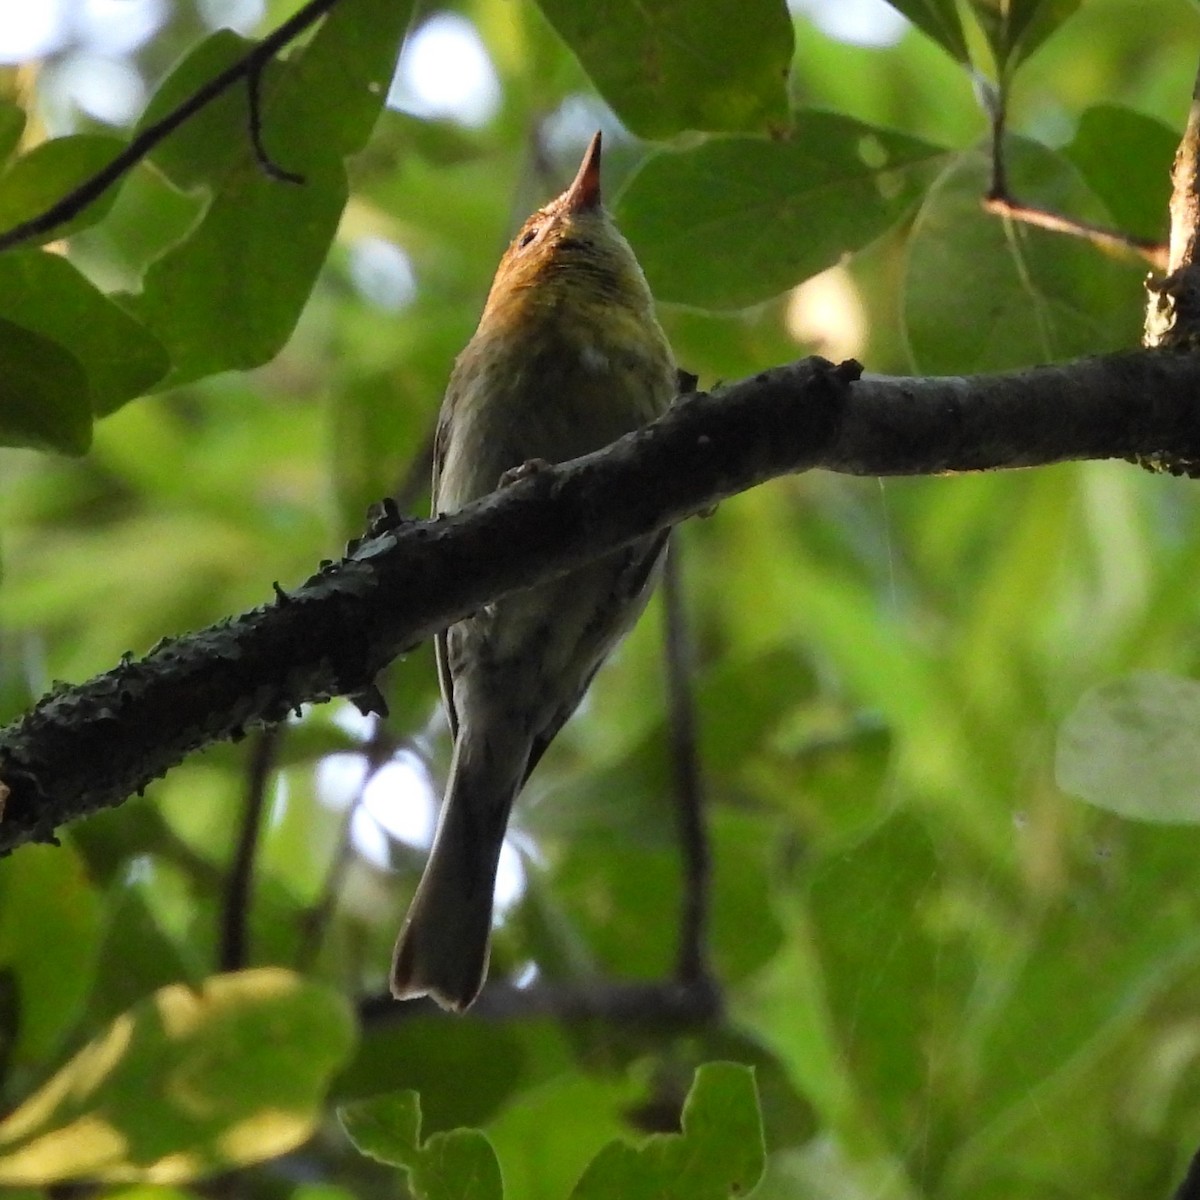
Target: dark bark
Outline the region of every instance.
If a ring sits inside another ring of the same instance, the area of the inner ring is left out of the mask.
[[[1041,465],[1075,459],[1169,454],[1176,464],[1200,460],[1200,363],[1187,355],[1142,351],[1007,374],[943,379],[863,377],[854,363],[836,367],[817,358],[771,370],[717,392],[685,396],[656,423],[591,456],[537,473],[450,517],[432,521],[383,521],[340,562],[326,564],[303,585],[273,602],[190,635],[165,641],[140,661],[128,660],[83,685],[58,687],[24,717],[0,732],[0,854],[30,840],[49,840],[58,825],[121,802],[202,746],[241,736],[249,725],[279,721],[299,705],[340,695],[371,697],[374,677],[393,658],[507,591],[548,578],[776,476],[818,468],[863,475],[906,475]]]

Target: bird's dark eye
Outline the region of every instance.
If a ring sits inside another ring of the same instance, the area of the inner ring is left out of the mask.
[[[539,230],[536,226],[529,229],[522,234],[518,242],[518,248],[522,249],[529,245],[538,235]]]

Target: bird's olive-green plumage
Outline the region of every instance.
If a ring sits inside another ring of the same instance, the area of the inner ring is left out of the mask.
[[[596,134],[569,189],[528,219],[501,260],[476,333],[456,362],[442,407],[436,443],[433,491],[435,513],[453,511],[496,488],[505,472],[535,461],[562,462],[599,448],[662,413],[675,392],[675,370],[668,344],[654,316],[652,297],[634,254],[600,203],[600,134]],[[430,859],[399,937],[392,968],[392,991],[399,999],[428,994],[445,1007],[462,1011],[475,999],[486,972],[495,874],[512,801],[542,753],[580,701],[596,669],[641,612],[652,584],[664,539],[655,536],[553,581],[504,598],[449,628],[437,641],[438,670],[455,745],[445,800]]]

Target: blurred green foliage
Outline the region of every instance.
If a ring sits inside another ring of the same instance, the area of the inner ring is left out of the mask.
[[[216,976],[227,881],[249,788],[246,746],[214,746],[135,799],[0,862],[0,1179],[31,1197],[62,1179],[98,1180],[104,1198],[184,1200],[188,1185],[219,1169],[243,1197],[327,1200],[395,1195],[403,1173],[359,1155],[333,1117],[337,1105],[364,1150],[407,1168],[413,1196],[725,1195],[757,1176],[756,1089],[767,1155],[755,1198],[1165,1199],[1200,1140],[1200,813],[1188,712],[1199,655],[1200,524],[1192,484],[1107,462],[1016,473],[882,482],[820,474],[774,481],[679,531],[713,860],[711,952],[727,1011],[707,1026],[369,1016],[353,1041],[349,1005],[377,993],[423,854],[379,822],[428,810],[448,757],[428,647],[395,664],[384,683],[394,716],[380,731],[339,705],[306,713],[286,729],[260,835],[248,925],[251,974]],[[785,5],[461,0],[450,8],[479,32],[498,80],[496,111],[472,123],[382,106],[408,7],[390,0],[343,0],[327,23],[264,78],[263,142],[303,186],[269,180],[249,151],[244,91],[228,94],[71,224],[68,241],[0,256],[0,441],[0,466],[0,711],[10,720],[57,678],[79,680],[159,640],[260,603],[361,530],[366,505],[391,492],[422,508],[429,437],[453,356],[470,335],[500,250],[520,217],[560,187],[596,124],[606,128],[606,190],[657,287],[677,358],[708,386],[815,350],[889,373],[997,370],[1136,344],[1143,267],[980,212],[987,130],[966,62],[1009,90],[1012,178],[1024,199],[1164,237],[1170,157],[1192,93],[1200,15],[1186,0],[1145,0],[896,1],[918,26],[884,47],[839,42]],[[493,980],[665,979],[676,960],[681,889],[664,701],[660,602],[656,600],[530,781],[510,839],[523,870],[496,934]],[[48,142],[30,64],[0,102],[0,222],[20,220],[111,150],[116,136],[87,122]],[[134,57],[156,87],[146,121],[242,50],[233,33],[209,35],[189,2]],[[264,31],[296,8],[269,4]]]

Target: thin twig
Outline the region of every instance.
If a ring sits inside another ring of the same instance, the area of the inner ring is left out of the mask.
[[[390,761],[398,748],[397,740],[384,721],[376,720],[362,750],[366,769],[352,801],[347,807],[336,851],[318,900],[302,917],[296,966],[299,971],[307,971],[316,960],[339,899],[346,873],[354,857],[351,839],[351,825],[354,813],[361,804],[367,787],[380,769]]]
[[[253,886],[253,873],[267,790],[284,726],[277,724],[262,728],[255,738],[250,755],[246,798],[238,842],[230,869],[222,915],[219,966],[222,971],[236,971],[247,965],[247,929]]]
[[[467,1020],[495,1022],[549,1017],[565,1024],[598,1021],[610,1023],[625,1031],[634,1023],[691,1028],[707,1026],[721,1019],[722,1010],[719,996],[708,980],[687,984],[676,981],[626,983],[597,979],[575,983],[537,982],[523,989],[500,981],[486,985],[466,1017],[442,1011],[429,999],[397,1004],[390,995],[367,998],[359,1004],[359,1015],[365,1027],[384,1027],[415,1018],[442,1018],[456,1022]]]
[[[145,128],[109,163],[42,212],[0,234],[0,252],[51,232],[80,213],[147,156],[154,148],[186,121],[243,78],[249,78],[261,72],[266,63],[281,49],[334,7],[340,0],[310,0],[296,14],[267,36],[238,61],[208,81],[163,117]]]
[[[246,75],[249,113],[249,128],[252,146],[258,165],[268,176],[277,181],[300,185],[306,181],[302,174],[287,170],[279,165],[267,151],[263,138],[261,91],[262,75],[265,64],[260,64]]]
[[[684,592],[680,575],[680,543],[677,533],[668,540],[663,572],[664,646],[673,791],[676,804],[683,875],[683,893],[676,978],[687,984],[710,978],[707,941],[710,903],[711,855],[704,813],[704,789],[698,753],[694,698],[692,694],[692,657],[689,643]]]
[[[1081,238],[1106,251],[1136,254],[1157,270],[1167,270],[1168,253],[1166,245],[1152,239],[1140,238],[1119,230],[1069,216],[1041,206],[1025,203],[1013,195],[1009,186],[1004,147],[1006,119],[1006,99],[1003,93],[989,92],[984,106],[989,118],[991,129],[990,157],[991,175],[988,190],[981,203],[986,212],[1053,232]]]
[[[1166,270],[1168,255],[1167,246],[1155,240],[1139,238],[1128,233],[1062,214],[1039,206],[1026,204],[1010,196],[999,196],[989,193],[982,202],[983,208],[990,214],[1005,217],[1049,231],[1081,238],[1106,251],[1133,252],[1157,270]]]

